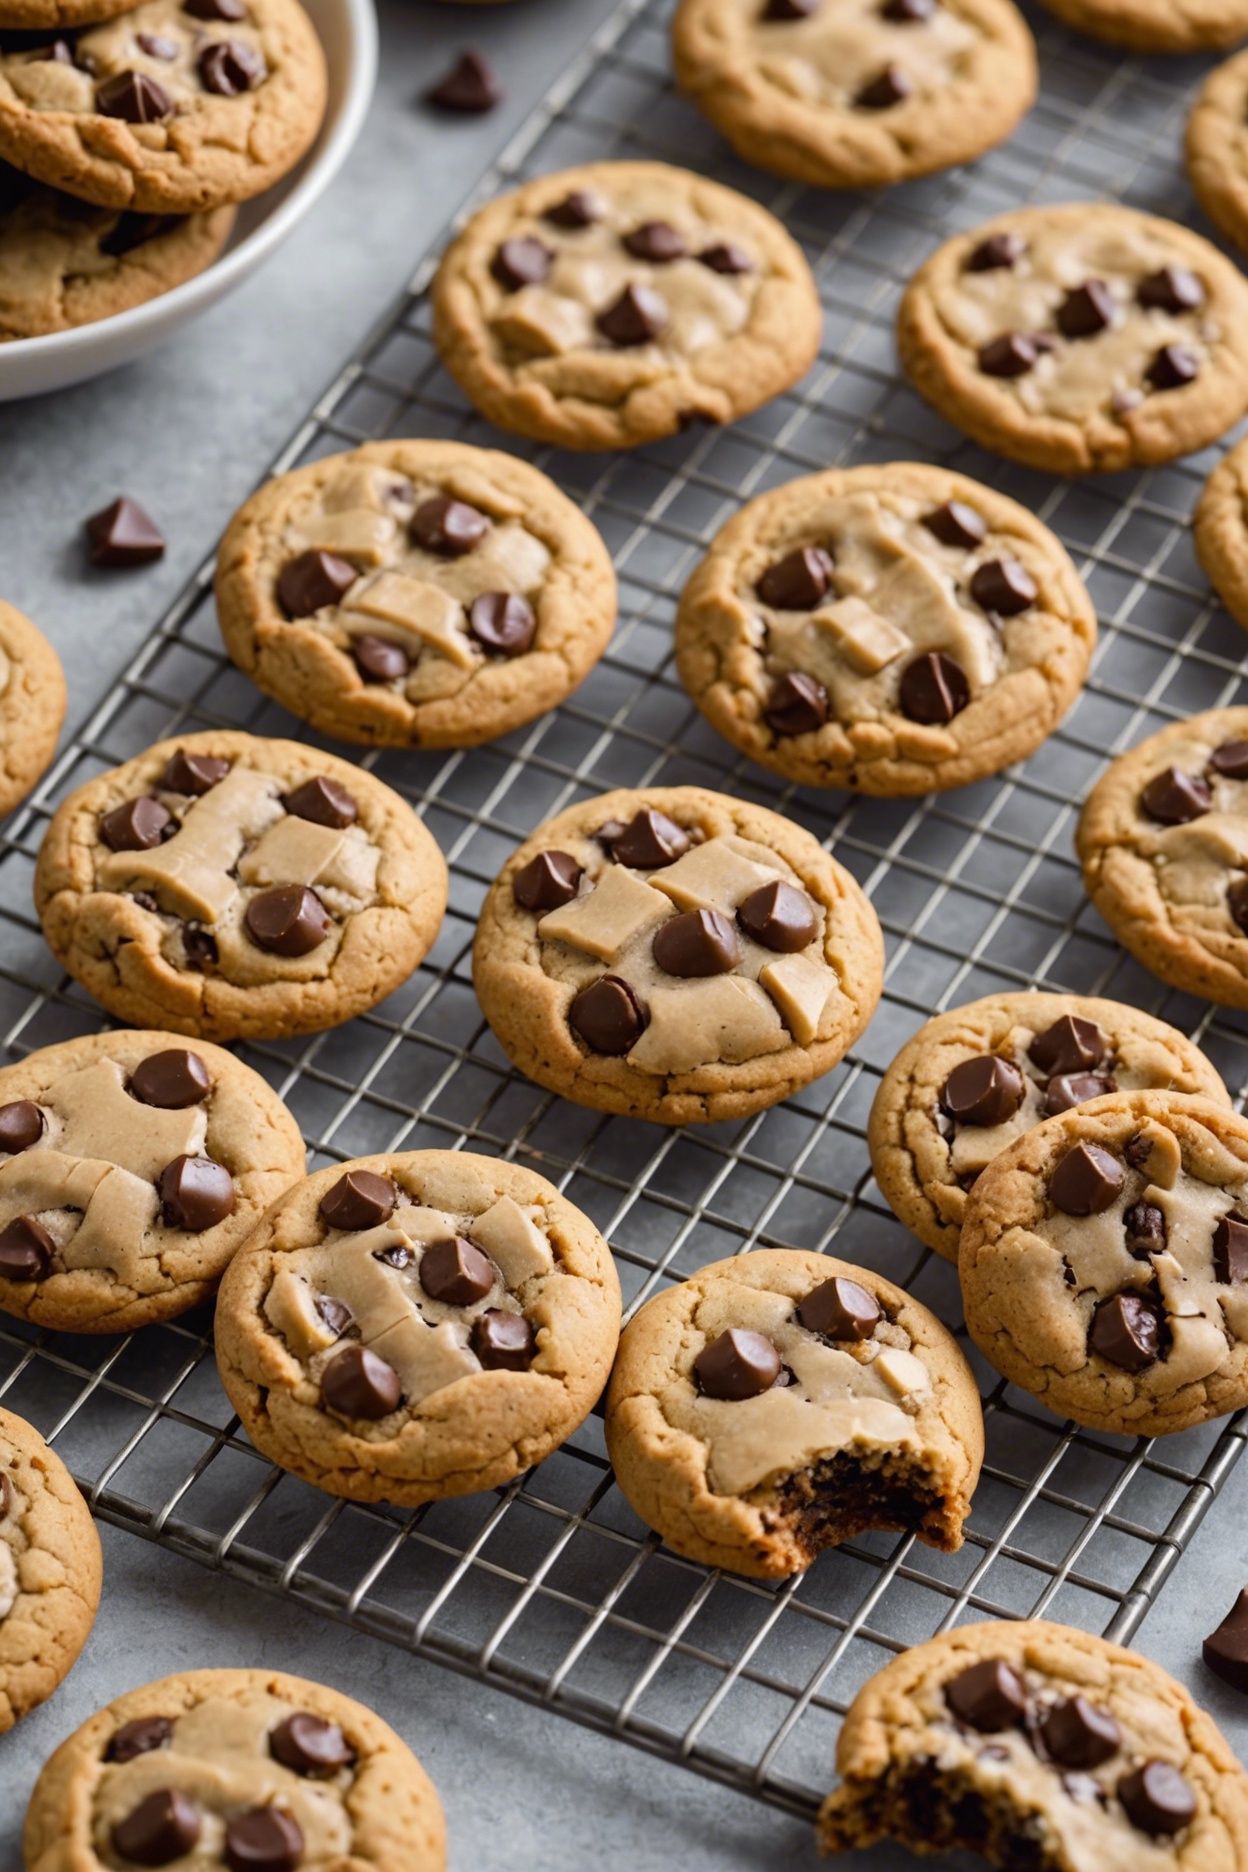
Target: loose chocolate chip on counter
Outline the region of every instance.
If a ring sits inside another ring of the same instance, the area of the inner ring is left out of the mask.
[[[1176,315],[1196,311],[1204,304],[1205,290],[1198,276],[1190,270],[1181,266],[1169,265],[1147,276],[1142,280],[1137,290],[1137,302],[1145,308],[1163,310]]]
[[[45,1279],[50,1272],[56,1243],[43,1225],[32,1215],[18,1215],[0,1230],[0,1278],[17,1281],[35,1281]]]
[[[1156,1759],[1148,1761],[1119,1781],[1116,1792],[1129,1820],[1142,1832],[1152,1837],[1171,1836],[1181,1831],[1191,1822],[1196,1810],[1195,1798],[1190,1786],[1179,1770],[1170,1763]]]
[[[276,587],[279,604],[287,617],[293,619],[310,616],[325,608],[338,605],[359,576],[356,567],[344,558],[322,549],[308,549],[287,562],[279,574]]]
[[[596,315],[597,330],[611,343],[620,348],[644,345],[656,338],[668,322],[667,306],[661,295],[644,285],[630,284],[624,288],[616,300]]]
[[[299,1775],[316,1779],[330,1777],[356,1760],[356,1752],[346,1739],[340,1725],[307,1712],[295,1711],[271,1731],[269,1738],[270,1753],[279,1763]]]
[[[201,1829],[201,1815],[197,1804],[180,1789],[156,1789],[112,1828],[112,1847],[120,1857],[132,1863],[149,1867],[166,1865],[189,1853],[198,1841]]]
[[[166,1226],[193,1233],[205,1232],[234,1212],[236,1200],[233,1178],[224,1166],[205,1156],[196,1157],[184,1154],[176,1158],[162,1171],[157,1183],[162,1207],[162,1218]]]
[[[1049,1075],[1063,1075],[1089,1071],[1101,1063],[1110,1053],[1110,1043],[1097,1024],[1079,1016],[1064,1015],[1032,1040],[1029,1050],[1029,1057],[1038,1070]]]
[[[640,1037],[648,1023],[648,1011],[630,985],[618,976],[605,975],[577,993],[570,1006],[568,1016],[570,1027],[591,1051],[610,1057],[625,1055]]]
[[[178,41],[150,32],[141,32],[136,35],[137,44],[149,56],[164,62],[170,62],[177,58],[179,50]]]
[[[1058,1163],[1049,1183],[1049,1196],[1055,1207],[1063,1213],[1083,1217],[1099,1213],[1110,1207],[1122,1188],[1124,1175],[1121,1165],[1109,1151],[1098,1145],[1080,1142],[1068,1150]]]
[[[796,21],[812,16],[822,4],[822,0],[766,0],[762,15],[763,19],[770,21]]]
[[[315,776],[305,781],[284,796],[283,802],[288,813],[306,821],[332,829],[343,829],[356,822],[359,815],[357,802],[347,788],[337,781],[326,776]]]
[[[873,110],[887,110],[908,99],[914,93],[914,84],[905,70],[896,63],[890,63],[873,79],[859,90],[853,102],[861,108]]]
[[[1164,1251],[1168,1239],[1165,1213],[1158,1207],[1141,1199],[1128,1207],[1123,1216],[1124,1242],[1128,1252],[1137,1259],[1146,1259],[1150,1256]]]
[[[552,225],[565,230],[578,231],[595,224],[601,220],[605,211],[604,206],[600,199],[587,190],[574,190],[560,201],[544,211],[543,218]]]
[[[393,1367],[366,1347],[352,1344],[336,1353],[322,1370],[320,1391],[322,1402],[328,1408],[346,1416],[376,1421],[386,1416],[399,1406],[401,1395],[400,1379]]]
[[[1190,385],[1199,375],[1200,359],[1190,347],[1175,343],[1165,345],[1158,350],[1148,367],[1147,380],[1154,389],[1160,391],[1175,390]]]
[[[1227,891],[1227,903],[1230,916],[1242,933],[1248,934],[1248,877],[1240,877],[1232,881]]]
[[[341,1337],[354,1322],[354,1316],[348,1304],[338,1297],[323,1294],[316,1297],[316,1307],[327,1328],[337,1337]]]
[[[175,825],[172,816],[162,804],[151,796],[142,796],[111,809],[100,817],[99,830],[101,838],[113,851],[148,850],[159,845]]]
[[[1055,315],[1055,321],[1063,336],[1072,340],[1091,337],[1108,328],[1113,321],[1116,307],[1113,295],[1103,280],[1089,279],[1081,285],[1070,290]]]
[[[398,1203],[398,1190],[390,1178],[366,1170],[353,1170],[344,1173],[330,1188],[319,1204],[319,1215],[330,1228],[355,1232],[366,1230],[384,1223],[389,1219]]]
[[[754,270],[754,263],[748,254],[739,246],[731,242],[712,243],[696,255],[699,262],[718,274],[729,276],[738,276],[750,273]]]
[[[1215,1276],[1220,1283],[1229,1284],[1241,1282],[1248,1278],[1248,1220],[1234,1210],[1219,1219],[1213,1234],[1213,1257]]]
[[[204,21],[218,21],[237,23],[249,17],[245,0],[182,0],[182,10],[192,17]]]
[[[1205,1664],[1228,1685],[1241,1692],[1248,1692],[1248,1588],[1239,1593],[1234,1605],[1220,1624],[1202,1643],[1202,1654]]]
[[[268,76],[267,63],[259,50],[242,41],[218,40],[204,47],[197,56],[196,67],[201,84],[211,94],[229,97],[237,96],[258,88]]]
[[[165,549],[164,538],[146,511],[128,496],[120,496],[106,507],[88,518],[85,524],[89,561],[99,568],[122,569],[149,563],[162,557]]]
[[[959,1721],[982,1733],[1003,1730],[1016,1726],[1027,1711],[1027,1696],[1025,1686],[1019,1675],[1008,1663],[998,1659],[986,1659],[969,1667],[944,1686],[946,1705]]]
[[[232,1816],[226,1822],[224,1851],[225,1861],[231,1872],[295,1872],[303,1856],[304,1836],[294,1817],[284,1809],[266,1804]]]
[[[212,1089],[211,1075],[200,1056],[186,1048],[170,1048],[149,1055],[133,1070],[126,1089],[138,1102],[160,1109],[185,1109],[203,1102]]]
[[[460,557],[473,550],[488,533],[490,523],[486,515],[467,503],[448,496],[435,496],[423,502],[415,509],[409,524],[410,536],[415,544],[428,551],[443,557]]]
[[[702,1395],[715,1400],[739,1401],[763,1394],[774,1386],[781,1373],[781,1359],[773,1343],[761,1333],[731,1327],[706,1344],[693,1361],[693,1371]]]
[[[622,244],[633,257],[656,264],[667,264],[684,257],[687,252],[686,242],[678,230],[660,219],[642,223],[622,236]]]
[[[496,1309],[488,1309],[474,1323],[470,1337],[470,1346],[485,1370],[523,1371],[529,1369],[535,1348],[536,1338],[532,1325],[523,1315]]]
[[[1200,775],[1189,774],[1173,766],[1154,776],[1142,790],[1139,801],[1140,808],[1147,816],[1163,824],[1174,825],[1188,823],[1208,811],[1212,803],[1212,793],[1208,782]]]
[[[978,367],[985,375],[1005,379],[1021,377],[1033,369],[1042,351],[1031,334],[1016,332],[1007,332],[981,346],[977,354]]]
[[[142,1755],[164,1748],[172,1738],[174,1722],[169,1718],[157,1715],[133,1719],[123,1724],[115,1731],[105,1752],[105,1760],[122,1765]]]
[[[1159,1355],[1161,1346],[1161,1327],[1156,1309],[1146,1298],[1130,1290],[1125,1290],[1098,1303],[1093,1315],[1088,1335],[1088,1350],[1121,1369],[1131,1372],[1139,1372],[1155,1362]]]
[[[421,1288],[431,1299],[450,1306],[467,1307],[486,1297],[495,1285],[496,1271],[492,1262],[475,1244],[458,1236],[427,1244],[418,1269]]]
[[[881,1307],[872,1294],[859,1283],[846,1277],[834,1276],[819,1285],[797,1305],[796,1314],[801,1325],[817,1335],[837,1341],[857,1341],[870,1338],[883,1315]]]
[[[909,663],[902,674],[899,687],[899,704],[905,718],[922,725],[946,725],[970,703],[970,687],[964,672],[955,660],[942,652],[932,652],[920,656]]]
[[[952,499],[923,517],[922,525],[941,543],[951,547],[959,547],[970,550],[982,543],[987,533],[986,523],[977,511],[966,503]]]
[[[1017,1112],[1023,1101],[1026,1085],[1023,1074],[1013,1062],[997,1055],[985,1055],[966,1059],[955,1066],[946,1079],[941,1095],[941,1102],[946,1112],[959,1124],[977,1126],[996,1126],[1005,1122]]]
[[[196,753],[190,754],[180,747],[169,759],[158,783],[162,789],[188,796],[200,797],[207,793],[229,773],[231,765],[229,760]]]
[[[766,721],[777,736],[788,737],[815,732],[827,722],[830,709],[828,692],[817,679],[801,671],[791,671],[782,675],[773,683],[764,712]]]
[[[937,0],[883,0],[880,10],[882,17],[893,23],[904,24],[924,22],[932,18],[937,9]]]
[[[757,595],[764,603],[777,610],[807,611],[816,608],[828,591],[835,570],[832,556],[822,547],[810,546],[795,549],[768,567],[757,582]]]
[[[1028,569],[1015,559],[990,560],[978,567],[971,579],[969,588],[972,599],[986,611],[1004,617],[1011,617],[1019,614],[1035,604],[1038,596],[1038,588]]]
[[[515,291],[529,285],[539,284],[547,278],[553,261],[553,252],[534,236],[515,236],[504,240],[497,250],[491,263],[491,275],[505,290]]]
[[[530,649],[536,633],[537,621],[532,606],[522,595],[497,592],[480,594],[472,603],[469,612],[469,628],[474,639],[489,653],[510,657],[522,654]]]
[[[737,908],[737,918],[741,928],[748,937],[774,953],[791,954],[804,950],[817,934],[818,920],[814,905],[806,893],[783,881],[779,880],[760,887],[748,895]]]
[[[1109,1075],[1075,1073],[1055,1075],[1050,1078],[1046,1086],[1044,1100],[1044,1116],[1055,1116],[1091,1099],[1117,1091],[1117,1082]]]
[[[1208,767],[1220,775],[1237,780],[1248,779],[1248,740],[1231,740],[1220,745],[1210,755]]]
[[[331,927],[331,920],[320,898],[311,888],[299,884],[273,887],[259,893],[248,902],[244,915],[244,923],[248,936],[261,950],[287,958],[297,958],[312,952],[326,939]]]
[[[38,1105],[31,1100],[17,1100],[0,1105],[0,1153],[13,1154],[26,1150],[36,1143],[43,1134],[45,1121]]]
[[[734,926],[730,918],[720,911],[697,909],[674,915],[660,924],[652,940],[652,953],[657,966],[668,974],[681,979],[702,978],[727,973],[740,962],[740,949]]]
[[[1092,1769],[1109,1760],[1121,1746],[1121,1732],[1117,1723],[1109,1713],[1098,1708],[1080,1694],[1053,1705],[1040,1724],[1040,1732],[1047,1754],[1060,1766],[1084,1770]]]
[[[973,273],[1009,269],[1013,268],[1026,250],[1026,243],[1020,236],[1007,231],[994,234],[981,241],[971,252],[965,263],[965,270]]]
[[[513,881],[513,897],[520,907],[532,912],[543,912],[559,908],[570,902],[578,895],[583,870],[570,854],[560,851],[548,851],[536,855],[516,875]]]
[[[114,74],[97,85],[95,91],[95,106],[98,113],[134,124],[147,124],[166,120],[174,113],[173,99],[156,80],[144,72],[131,69]]]
[[[357,638],[353,645],[354,660],[364,681],[389,682],[401,679],[407,675],[411,666],[408,654],[401,646],[390,640],[366,633]]]
[[[687,833],[664,813],[655,809],[643,808],[638,811],[630,822],[611,841],[612,856],[618,862],[636,869],[651,869],[671,863],[688,851],[691,842]]]
[[[470,50],[463,53],[439,81],[425,93],[426,100],[439,109],[459,114],[484,113],[495,107],[502,99],[502,89],[491,67],[480,54]]]

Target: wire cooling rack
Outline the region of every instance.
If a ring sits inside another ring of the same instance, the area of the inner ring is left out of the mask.
[[[895,375],[890,323],[903,280],[939,239],[1013,203],[1109,195],[1186,220],[1191,209],[1176,157],[1193,67],[1117,60],[1037,16],[1045,77],[1042,101],[1009,146],[975,167],[871,198],[807,191],[746,170],[670,91],[664,0],[626,0],[475,193],[593,156],[653,154],[712,171],[775,209],[809,252],[827,307],[822,355],[803,384],[731,430],[701,429],[634,455],[580,458],[519,446],[576,497],[610,542],[621,577],[621,621],[610,653],[566,707],[504,741],[463,755],[371,754],[363,762],[411,799],[452,866],[452,904],[437,946],[406,986],[370,1015],[316,1038],[243,1049],[298,1114],[316,1166],[369,1151],[460,1144],[534,1165],[591,1215],[613,1243],[629,1304],[717,1257],[769,1244],[828,1250],[879,1269],[958,1324],[955,1276],[895,1223],[871,1180],[863,1127],[880,1072],[930,1012],[994,990],[1039,986],[1110,994],[1162,1014],[1198,1038],[1240,1096],[1248,1083],[1248,1028],[1161,987],[1117,949],[1085,903],[1070,844],[1077,803],[1107,757],[1169,719],[1245,696],[1241,632],[1210,604],[1185,525],[1209,459],[1080,486],[1058,483],[982,456],[934,418]],[[613,1485],[596,1417],[560,1452],[508,1489],[407,1513],[337,1503],[275,1470],[250,1448],[219,1389],[206,1314],[117,1341],[0,1328],[0,1397],[50,1433],[106,1520],[800,1814],[826,1787],[839,1718],[863,1679],[901,1647],[967,1617],[1048,1615],[1125,1640],[1134,1631],[1241,1452],[1245,1431],[1235,1420],[1152,1445],[1072,1431],[978,1365],[987,1411],[988,1459],[962,1552],[936,1556],[907,1537],[865,1537],[823,1557],[804,1579],[776,1587],[722,1577],[671,1557],[636,1521]],[[1075,553],[1103,618],[1095,675],[1061,731],[1022,768],[952,795],[893,803],[795,791],[739,763],[701,722],[672,675],[670,626],[677,594],[714,529],[749,495],[825,464],[901,457],[946,461],[1007,489],[1051,524]],[[684,1133],[579,1111],[517,1078],[482,1023],[470,986],[469,947],[482,892],[513,845],[556,809],[613,785],[700,783],[778,805],[816,832],[870,891],[889,938],[888,989],[863,1044],[837,1070],[768,1114]],[[207,724],[301,734],[221,657],[206,565],[151,636],[0,845],[0,1031],[13,1054],[99,1027],[101,1013],[57,971],[28,910],[34,854],[50,811],[71,787],[160,737]],[[428,340],[427,263],[274,464],[279,469],[377,435],[448,435],[497,444],[440,371]]]

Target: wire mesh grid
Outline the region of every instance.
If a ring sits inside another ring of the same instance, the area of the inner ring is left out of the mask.
[[[1210,602],[1185,527],[1207,460],[1086,485],[1059,484],[982,456],[931,416],[894,373],[890,323],[901,284],[938,238],[1013,203],[1110,195],[1185,220],[1189,207],[1175,157],[1193,69],[1112,59],[1037,16],[1045,79],[1042,101],[1009,146],[975,167],[872,198],[819,194],[748,172],[670,91],[664,0],[625,0],[475,193],[592,156],[651,154],[712,171],[773,207],[808,250],[827,306],[821,358],[801,386],[730,430],[703,429],[621,459],[525,449],[580,502],[612,546],[621,581],[621,621],[610,653],[567,706],[502,742],[467,754],[370,754],[362,761],[414,803],[452,866],[452,904],[437,946],[407,985],[371,1014],[325,1036],[243,1049],[297,1113],[315,1166],[382,1149],[461,1144],[533,1165],[592,1216],[613,1244],[629,1306],[714,1258],[764,1245],[828,1249],[881,1270],[958,1325],[956,1279],[893,1220],[872,1182],[863,1132],[878,1075],[923,1017],[979,994],[1031,985],[1114,995],[1162,1014],[1198,1038],[1241,1100],[1248,1081],[1248,1027],[1162,988],[1121,953],[1086,906],[1070,845],[1075,809],[1106,757],[1170,718],[1248,697],[1240,672],[1241,634]],[[1243,1449],[1237,1420],[1150,1446],[1064,1427],[976,1362],[985,1398],[989,1454],[963,1549],[950,1557],[895,1536],[860,1537],[779,1588],[720,1576],[669,1556],[634,1518],[612,1483],[597,1418],[538,1469],[504,1490],[404,1513],[337,1503],[270,1467],[246,1443],[215,1379],[209,1318],[201,1314],[121,1340],[82,1340],[5,1322],[0,1332],[0,1398],[51,1434],[104,1519],[801,1814],[825,1787],[839,1718],[864,1678],[901,1647],[968,1617],[1048,1615],[1127,1639]],[[703,725],[671,673],[674,598],[713,531],[745,497],[828,462],[936,458],[1005,487],[1056,528],[1087,577],[1104,627],[1093,679],[1061,731],[1022,768],[950,796],[894,803],[797,792],[745,766]],[[586,1113],[514,1075],[481,1020],[470,985],[469,946],[482,893],[509,850],[555,809],[617,784],[700,783],[778,805],[815,831],[867,887],[890,946],[886,996],[863,1042],[837,1070],[770,1113],[684,1133]],[[49,814],[69,789],[162,736],[204,725],[300,733],[221,657],[205,565],[6,834],[0,847],[0,1031],[14,1054],[99,1027],[101,1013],[55,969],[28,909],[34,854]],[[432,433],[496,443],[440,371],[428,337],[427,264],[280,456],[281,468],[374,436]]]

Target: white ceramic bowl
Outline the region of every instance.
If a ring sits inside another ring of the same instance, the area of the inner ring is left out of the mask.
[[[161,297],[107,319],[59,333],[0,344],[0,403],[54,390],[97,376],[143,353],[233,290],[273,253],[320,196],[341,165],[359,133],[374,88],[377,66],[377,25],[372,0],[302,0],[326,52],[329,76],[327,113],[319,137],[301,163],[279,183],[241,208],[227,249],[210,268]]]

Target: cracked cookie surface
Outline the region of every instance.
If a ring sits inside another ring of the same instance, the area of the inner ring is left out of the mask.
[[[756,497],[723,527],[682,593],[675,632],[680,678],[712,725],[748,757],[798,783],[895,796],[965,785],[1028,755],[1048,736],[1078,694],[1096,641],[1096,614],[1068,555],[1052,533],[1017,503],[965,477],[923,464],[895,463],[824,471]]]
[[[0,814],[6,813],[24,799],[51,762],[66,709],[66,689],[60,661],[47,638],[21,613],[0,598]]]
[[[444,365],[483,415],[507,430],[575,449],[622,448],[669,436],[697,417],[715,423],[731,422],[797,382],[816,356],[823,321],[816,285],[801,251],[772,214],[740,194],[682,169],[649,162],[591,164],[542,177],[480,209],[448,248],[433,284],[434,334]]]
[[[821,187],[857,187],[893,183],[971,160],[1008,136],[1034,101],[1037,79],[1034,41],[1011,0],[788,0],[683,0],[672,24],[676,83],[750,164]]]
[[[888,1068],[874,1098],[868,1131],[873,1169],[880,1189],[899,1219],[933,1250],[955,1262],[969,1192],[981,1171],[1004,1149],[1043,1118],[1116,1090],[1172,1090],[1230,1104],[1223,1080],[1196,1045],[1173,1027],[1138,1010],[1107,999],[1067,994],[1003,992],[937,1015],[920,1028]]]
[[[221,630],[231,657],[267,693],[321,730],[346,740],[393,746],[471,746],[499,737],[558,704],[579,684],[605,649],[616,614],[616,585],[610,558],[596,529],[544,474],[512,456],[452,442],[390,440],[316,462],[272,481],[244,505],[226,532],[218,559],[216,587]]]
[[[445,1826],[438,1792],[404,1741],[370,1709],[332,1688],[287,1674],[257,1669],[209,1669],[179,1673],[128,1692],[93,1714],[51,1755],[35,1784],[25,1818],[23,1841],[25,1872],[116,1872],[133,1865],[177,1864],[178,1868],[255,1867],[258,1871],[331,1866],[344,1872],[445,1872]]]
[[[1047,10],[1075,29],[1107,43],[1142,52],[1188,53],[1228,48],[1248,34],[1248,0],[1040,0]]]
[[[1048,472],[1074,475],[1161,463],[1203,447],[1231,428],[1248,406],[1248,282],[1209,241],[1177,224],[1114,204],[1081,204],[1018,208],[943,244],[916,273],[903,297],[897,325],[901,363],[917,389],[942,416],[987,449]]]
[[[1215,68],[1205,81],[1188,120],[1185,142],[1185,157],[1188,174],[1201,207],[1222,232],[1242,250],[1248,247],[1248,53],[1241,53]],[[1238,39],[1248,32],[1248,5],[1235,35]]]
[[[311,1176],[275,1204],[233,1263],[217,1305],[216,1345],[222,1381],[254,1444],[279,1465],[337,1496],[409,1505],[494,1488],[541,1460],[577,1429],[603,1390],[618,1341],[620,1289],[609,1247],[587,1218],[542,1178],[520,1166],[465,1152],[426,1151],[366,1158]]]
[[[0,1407],[0,1734],[5,1733],[53,1692],[72,1668],[92,1627],[100,1599],[102,1568],[100,1544],[89,1509],[64,1464],[29,1422]]]
[[[780,1578],[805,1570],[821,1550],[871,1528],[913,1530],[926,1544],[949,1552],[958,1548],[983,1454],[982,1410],[972,1375],[953,1338],[927,1309],[873,1272],[823,1255],[787,1250],[760,1250],[713,1264],[647,1302],[624,1330],[607,1400],[606,1438],[619,1485],[636,1512],[680,1555],[753,1577]]]
[[[1248,629],[1248,443],[1241,442],[1229,451],[1211,473],[1203,489],[1193,517],[1193,535],[1200,561],[1226,608],[1238,623]]]
[[[110,1011],[124,1019],[217,1039],[279,1036],[331,1027],[376,1004],[405,980],[433,944],[446,905],[446,864],[424,825],[399,796],[362,769],[310,747],[228,731],[208,731],[164,742],[80,787],[56,810],[38,856],[35,897],[45,936],[58,959]]]

